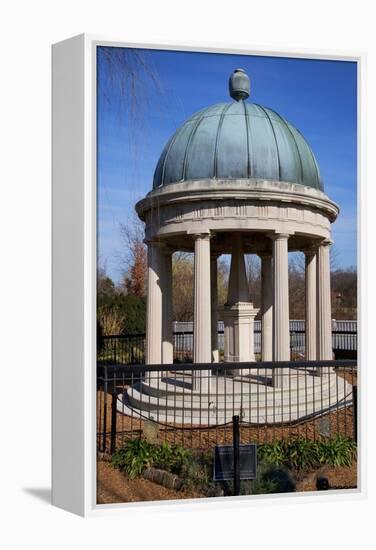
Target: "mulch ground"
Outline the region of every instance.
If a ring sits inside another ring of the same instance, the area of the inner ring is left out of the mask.
[[[145,479],[141,477],[131,480],[123,473],[112,467],[109,462],[100,460],[97,464],[97,504],[103,504],[133,502],[144,501],[142,502],[155,501],[200,498],[206,497],[198,491],[176,491],[168,489],[158,484]],[[293,474],[296,484],[295,492],[303,492],[316,491],[316,481],[317,477],[327,477],[330,489],[347,489],[356,488],[357,484],[357,465],[355,461],[350,467],[335,467],[326,466],[316,471],[302,472]]]
[[[296,475],[296,491],[316,491],[316,481],[318,477],[324,477],[328,479],[330,489],[352,489],[357,487],[357,463],[355,460],[350,467],[339,467],[325,466],[316,471],[306,472]]]
[[[123,473],[112,467],[110,463],[106,461],[97,461],[97,504],[105,504],[144,501],[143,502],[153,501],[198,498],[202,496],[200,493],[191,491],[174,491],[152,482],[141,477],[131,480]]]

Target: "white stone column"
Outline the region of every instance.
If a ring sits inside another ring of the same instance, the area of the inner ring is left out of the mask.
[[[219,362],[218,330],[218,283],[217,279],[218,273],[217,266],[218,254],[211,253],[211,271],[210,275],[211,279],[211,334],[212,356],[212,362]]]
[[[161,364],[162,360],[162,294],[161,275],[163,264],[162,256],[163,254],[161,243],[149,242],[148,247],[147,297],[146,343],[146,364]]]
[[[274,293],[273,316],[273,361],[286,361],[290,360],[290,345],[289,322],[289,296],[288,273],[288,242],[289,234],[280,234],[272,235],[273,245],[273,281]],[[288,385],[289,369],[276,369],[274,373],[274,385],[281,388]]]
[[[197,234],[195,238],[194,277],[194,342],[193,357],[194,363],[210,363],[212,355],[211,350],[211,295],[210,272],[210,234]],[[193,382],[194,389],[204,392],[208,391],[210,370],[205,370],[195,376]]]
[[[261,322],[262,326],[261,341],[261,356],[263,361],[273,361],[273,272],[272,255],[267,253],[264,254],[260,254],[261,260]]]
[[[305,252],[305,356],[306,360],[316,360],[317,340],[316,324],[317,322],[317,283],[316,285],[317,272],[316,249],[311,248]]]
[[[172,251],[169,249],[165,249],[163,256],[162,285],[162,364],[173,364],[173,312],[172,289]]]
[[[321,242],[317,250],[317,360],[328,360],[332,359],[332,338],[331,315],[331,301],[330,278],[330,252],[329,248],[332,242],[328,239]]]

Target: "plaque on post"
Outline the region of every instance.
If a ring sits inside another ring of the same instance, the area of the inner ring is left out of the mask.
[[[214,451],[214,460],[213,479],[216,481],[226,481],[234,479],[234,454],[233,445],[216,445]],[[239,446],[239,462],[240,480],[246,480],[255,479],[257,474],[257,444],[243,444]]]

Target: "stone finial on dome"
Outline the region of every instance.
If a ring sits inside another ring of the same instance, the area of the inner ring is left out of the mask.
[[[244,100],[248,98],[250,94],[250,80],[248,76],[244,70],[239,68],[234,71],[231,76],[229,80],[229,86],[230,96],[237,101]]]

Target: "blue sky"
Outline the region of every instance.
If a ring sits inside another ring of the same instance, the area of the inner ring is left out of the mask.
[[[151,189],[154,170],[162,149],[173,132],[193,113],[211,104],[230,100],[228,94],[228,78],[234,69],[240,67],[246,70],[251,80],[251,95],[249,100],[274,109],[300,130],[312,147],[319,164],[326,193],[342,208],[339,217],[332,227],[332,234],[335,244],[337,264],[342,267],[356,266],[357,166],[356,150],[357,144],[357,85],[356,64],[351,62],[308,60],[285,58],[148,50],[117,49],[115,57],[99,47],[98,54],[98,158],[97,162],[98,184],[98,254],[108,273],[116,281],[120,280],[122,267],[119,259],[124,253],[120,232],[120,223],[131,223],[134,216],[134,204]]]

